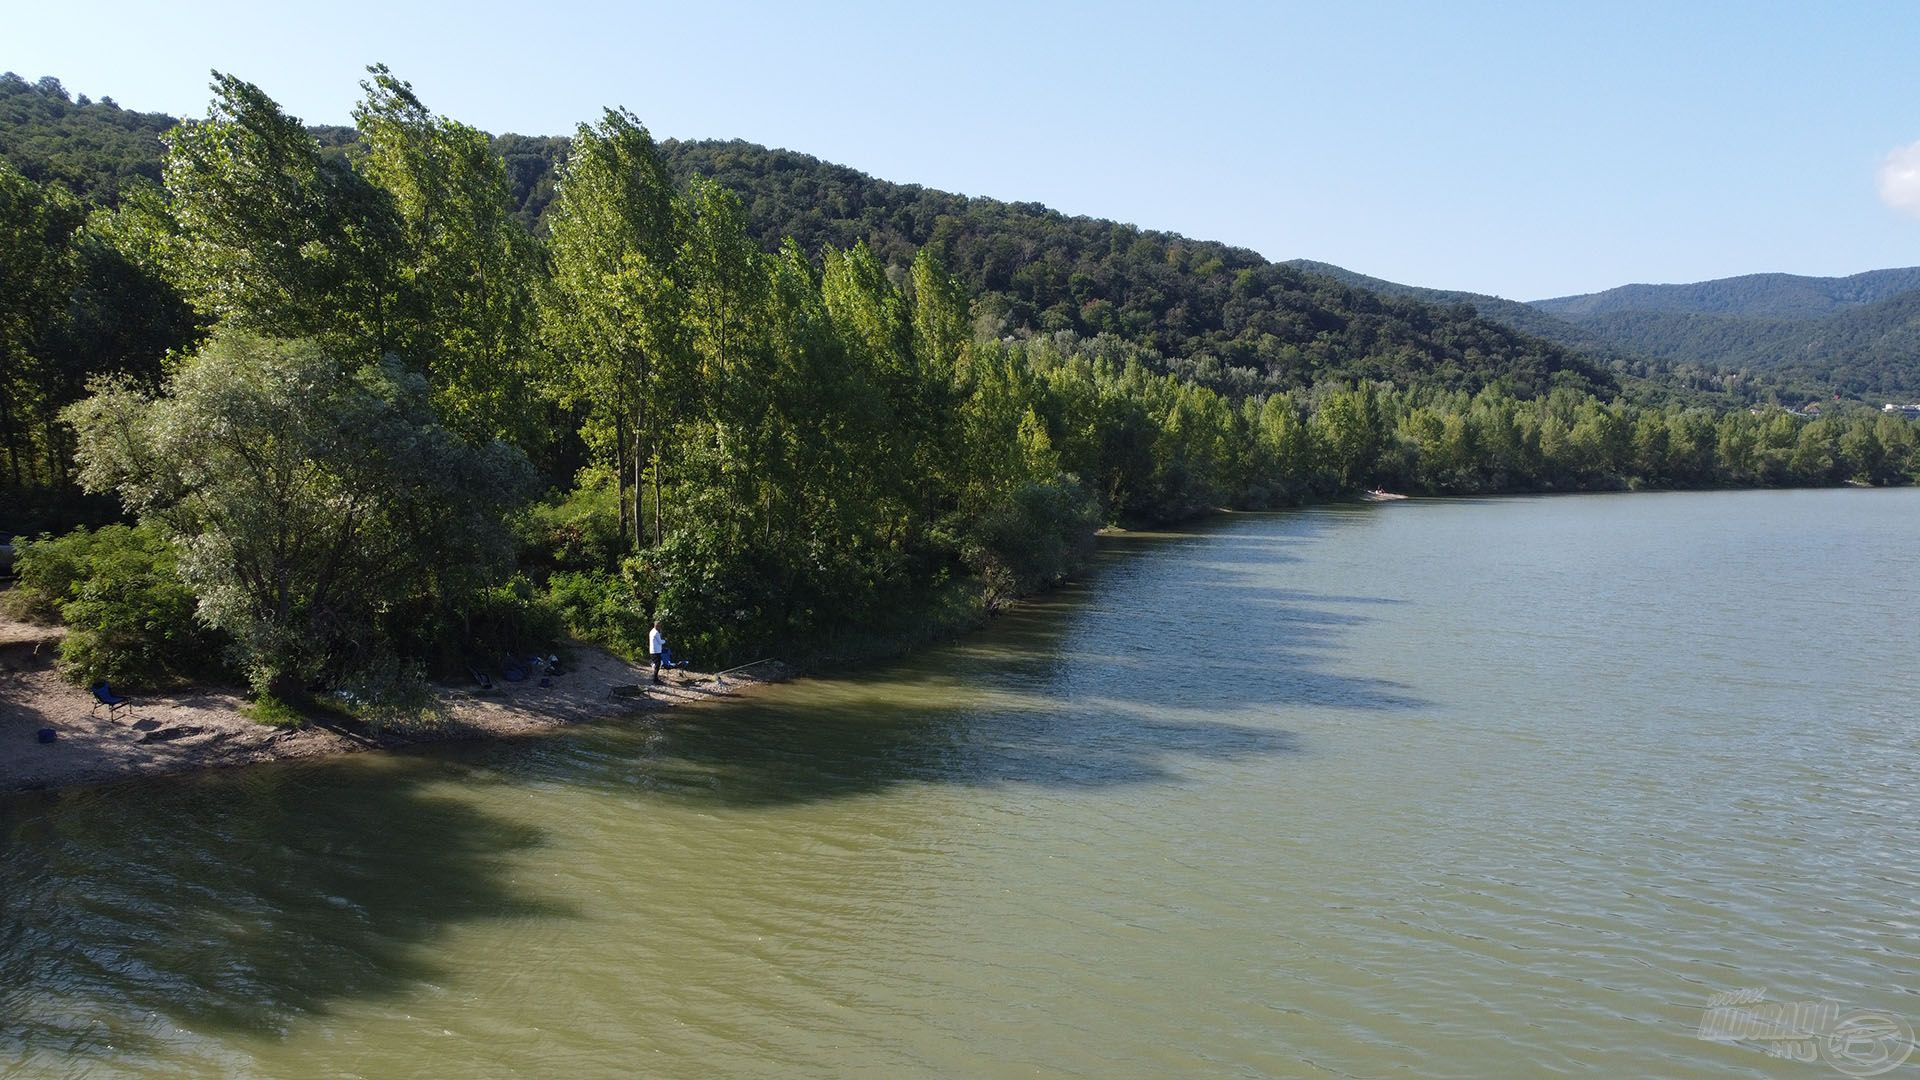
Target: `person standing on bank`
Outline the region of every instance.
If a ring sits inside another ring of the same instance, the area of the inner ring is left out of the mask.
[[[666,640],[660,629],[660,625],[657,620],[653,623],[649,636],[648,650],[653,664],[652,683],[658,685],[663,683],[660,672],[666,649]]]

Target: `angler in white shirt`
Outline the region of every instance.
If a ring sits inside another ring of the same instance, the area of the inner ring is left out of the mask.
[[[654,621],[649,636],[648,650],[653,663],[652,680],[653,684],[663,684],[660,671],[666,650],[666,640],[660,629],[659,621]]]

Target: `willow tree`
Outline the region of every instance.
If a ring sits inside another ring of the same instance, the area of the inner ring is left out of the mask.
[[[530,491],[533,473],[523,453],[497,441],[475,445],[443,427],[432,409],[424,378],[395,361],[372,365],[353,362],[312,341],[280,341],[227,330],[170,375],[163,396],[152,396],[123,379],[101,382],[95,394],[65,411],[79,438],[80,481],[91,491],[110,493],[181,548],[179,573],[199,598],[199,617],[231,635],[257,691],[296,694],[315,679],[387,689],[406,680],[394,664],[418,629],[463,600],[510,560],[513,548],[503,519]]]
[[[578,127],[549,214],[550,279],[541,304],[543,335],[558,355],[553,390],[563,406],[582,408],[587,419],[581,433],[589,445],[613,460],[620,497],[622,531],[638,543],[644,531],[644,469],[653,466],[656,543],[664,533],[659,467],[662,441],[671,426],[673,404],[685,397],[683,319],[685,300],[674,274],[680,211],[669,178],[647,129],[626,111],[608,110],[598,125]]]

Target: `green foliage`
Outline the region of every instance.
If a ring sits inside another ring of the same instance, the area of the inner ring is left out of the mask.
[[[583,639],[595,642],[631,659],[645,654],[650,623],[630,582],[618,574],[607,571],[561,571],[553,574],[549,581],[549,600],[568,630]]]
[[[89,377],[120,372],[144,381],[153,379],[167,350],[197,334],[197,325],[183,302],[156,276],[121,250],[119,219],[99,212],[91,216],[57,184],[39,185],[0,162],[0,327],[0,490],[60,489],[70,478],[71,436],[58,421],[59,410],[82,395]]]
[[[122,381],[100,383],[95,395],[65,413],[79,435],[82,482],[92,491],[113,490],[135,512],[182,546],[180,573],[200,596],[202,617],[231,635],[257,689],[356,680],[393,662],[412,628],[481,588],[511,553],[503,516],[523,499],[532,479],[524,455],[499,443],[470,445],[439,425],[423,379],[395,363],[353,368],[313,343],[272,341],[235,331],[223,333],[168,378],[166,397],[153,397]]]
[[[646,128],[629,114],[608,109],[598,126],[580,125],[552,211],[548,246],[550,277],[541,294],[540,333],[559,358],[548,388],[558,404],[583,414],[582,438],[612,470],[621,499],[623,533],[629,524],[637,544],[644,526],[640,503],[644,469],[655,462],[664,433],[685,393],[685,351],[680,314],[686,299],[672,275],[681,212]]]
[[[122,109],[108,97],[91,103],[83,96],[76,102],[56,78],[43,78],[32,84],[10,71],[0,76],[0,149],[24,175],[39,183],[58,183],[88,202],[112,204],[130,184],[159,181],[160,136],[174,124],[173,118],[157,113],[139,113]]]
[[[94,544],[96,534],[85,529],[76,530],[59,538],[43,537],[37,540],[24,537],[14,538],[16,585],[4,595],[8,613],[14,617],[46,624],[58,623],[60,616],[60,606],[85,579],[89,571],[88,556]]]
[[[1080,567],[1091,553],[1094,532],[1101,522],[1097,505],[1089,492],[1072,477],[1062,473],[1049,479],[1024,482],[990,511],[970,523],[960,551],[968,566],[979,575],[992,595],[1004,597],[1024,595],[1059,583]]]
[[[818,652],[901,633],[935,606],[953,620],[1071,574],[1101,523],[1160,524],[1222,507],[1278,506],[1380,486],[1434,493],[1904,481],[1916,471],[1915,425],[1895,415],[1692,409],[1763,394],[1764,382],[1619,352],[1582,354],[1499,324],[1517,306],[1271,264],[1248,251],[1010,204],[887,184],[807,158],[734,143],[657,144],[634,116],[611,110],[567,140],[486,135],[428,110],[404,81],[373,67],[352,128],[304,128],[254,85],[217,75],[210,115],[169,133],[162,187],[125,186],[114,209],[92,213],[62,189],[0,170],[0,231],[19,258],[0,270],[0,433],[9,488],[59,485],[78,445],[81,480],[116,495],[180,549],[179,571],[209,622],[227,629],[257,688],[330,684],[364,717],[417,713],[424,665],[546,648],[563,629],[636,656],[656,615],[680,653],[716,665],[804,642]],[[526,457],[494,439],[512,439],[573,488],[528,509]],[[1527,326],[1587,349],[1600,337],[1532,308]]]
[[[307,722],[307,716],[302,710],[272,695],[261,695],[243,705],[243,711],[255,721],[269,726],[283,728],[299,728]]]
[[[381,207],[390,206],[398,239],[395,293],[384,319],[395,325],[382,341],[428,374],[436,390],[436,405],[452,427],[477,435],[516,438],[525,446],[537,440],[530,388],[535,365],[534,302],[538,256],[533,238],[512,218],[506,169],[483,132],[430,112],[408,85],[377,64],[362,85],[366,96],[353,115],[366,148],[356,170],[387,196]]]
[[[472,651],[483,657],[520,656],[545,652],[558,644],[566,629],[566,615],[549,597],[541,593],[530,579],[522,574],[516,574],[505,582],[478,590],[466,602],[466,627],[462,639]]]
[[[196,598],[179,577],[175,547],[152,528],[111,525],[91,532],[81,529],[60,537],[18,542],[17,583],[9,598],[15,612],[41,618],[56,618],[68,627],[60,652],[62,668],[75,682],[90,684],[104,679],[127,687],[155,687],[218,670],[219,638],[195,619]]]
[[[164,175],[172,238],[157,250],[170,281],[203,315],[262,333],[291,337],[324,337],[360,360],[375,360],[404,341],[398,299],[404,241],[403,226],[390,195],[341,160],[324,157],[314,136],[255,85],[216,71],[208,118],[183,122],[168,133]]]
[[[617,566],[625,548],[620,519],[620,504],[610,469],[583,469],[577,485],[562,497],[533,504],[519,524],[522,563],[560,570],[604,570]]]

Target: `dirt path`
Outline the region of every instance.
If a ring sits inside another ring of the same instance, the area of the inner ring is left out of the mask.
[[[61,630],[0,619],[0,793],[71,786],[133,777],[329,755],[426,742],[526,736],[583,720],[654,710],[731,694],[760,682],[779,680],[786,673],[774,665],[754,669],[759,678],[730,677],[717,685],[709,675],[684,671],[670,673],[665,687],[647,687],[648,671],[591,646],[575,645],[574,662],[544,688],[535,681],[500,683],[492,693],[448,686],[441,691],[447,718],[431,729],[368,737],[318,728],[284,729],[262,725],[241,713],[242,695],[233,688],[193,689],[163,694],[131,695],[133,710],[109,719],[87,690],[64,681],[52,666]],[[44,745],[36,739],[41,728],[53,728],[56,741]]]

